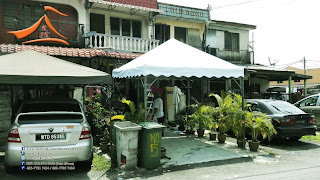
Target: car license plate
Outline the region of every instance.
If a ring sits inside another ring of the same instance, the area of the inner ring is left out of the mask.
[[[296,123],[294,124],[305,124],[306,121],[304,120],[299,120],[294,122]]]
[[[66,139],[66,134],[64,133],[55,133],[51,134],[37,134],[36,136],[36,140],[57,140]]]

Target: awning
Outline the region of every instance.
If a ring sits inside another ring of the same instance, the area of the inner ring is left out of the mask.
[[[156,77],[163,76],[168,77],[172,76],[177,77],[197,77],[199,78],[204,77],[213,78],[211,77],[220,78],[229,78],[233,77],[235,78],[244,77],[244,68],[233,64],[199,50],[174,39],[171,39],[152,50],[142,55],[128,63],[119,68],[112,71],[112,76],[116,78],[138,77],[151,75]]]
[[[29,50],[16,53],[4,55],[0,56],[0,83],[3,84],[111,84],[112,80],[111,76],[107,73],[84,66],[80,65],[57,58],[33,51]]]
[[[250,74],[250,76],[253,76],[269,80],[270,81],[286,81],[288,80],[290,75],[291,75],[292,80],[301,80],[312,79],[312,76],[308,75],[298,74],[294,72],[296,71],[290,70],[278,69],[276,68],[268,67],[261,65],[249,64],[251,65],[239,65],[245,68]]]

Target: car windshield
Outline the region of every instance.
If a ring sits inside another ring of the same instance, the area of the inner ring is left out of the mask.
[[[269,101],[271,102],[266,102],[266,104],[270,105],[274,110],[279,112],[280,113],[288,113],[292,114],[295,113],[304,113],[303,111],[291,104],[287,102],[283,101]]]
[[[26,105],[25,103],[21,110],[21,113],[36,112],[41,112],[58,111],[77,112],[81,112],[81,110],[79,104],[61,103],[27,103]]]

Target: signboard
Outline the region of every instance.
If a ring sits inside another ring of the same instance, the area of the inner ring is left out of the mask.
[[[40,33],[39,38],[41,39],[37,39],[24,42],[21,44],[25,44],[37,42],[55,42],[64,44],[69,46],[68,41],[67,43],[64,39],[68,39],[67,38],[59,33],[54,27],[50,21],[47,15],[46,14],[40,18],[35,24],[28,28],[16,31],[8,31],[8,33],[13,34],[18,38],[16,39],[21,39],[28,36],[37,30],[44,18],[46,24],[41,27],[42,32]],[[56,13],[62,16],[69,16],[60,12],[54,8],[49,6],[44,6],[44,11],[51,11]],[[48,26],[50,30],[59,36],[62,37],[63,39],[61,39],[55,38],[50,38],[50,33],[48,30]]]

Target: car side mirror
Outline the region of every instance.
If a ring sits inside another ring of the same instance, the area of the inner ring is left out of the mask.
[[[293,105],[295,105],[295,106],[299,108],[300,106],[300,104],[298,103]]]

